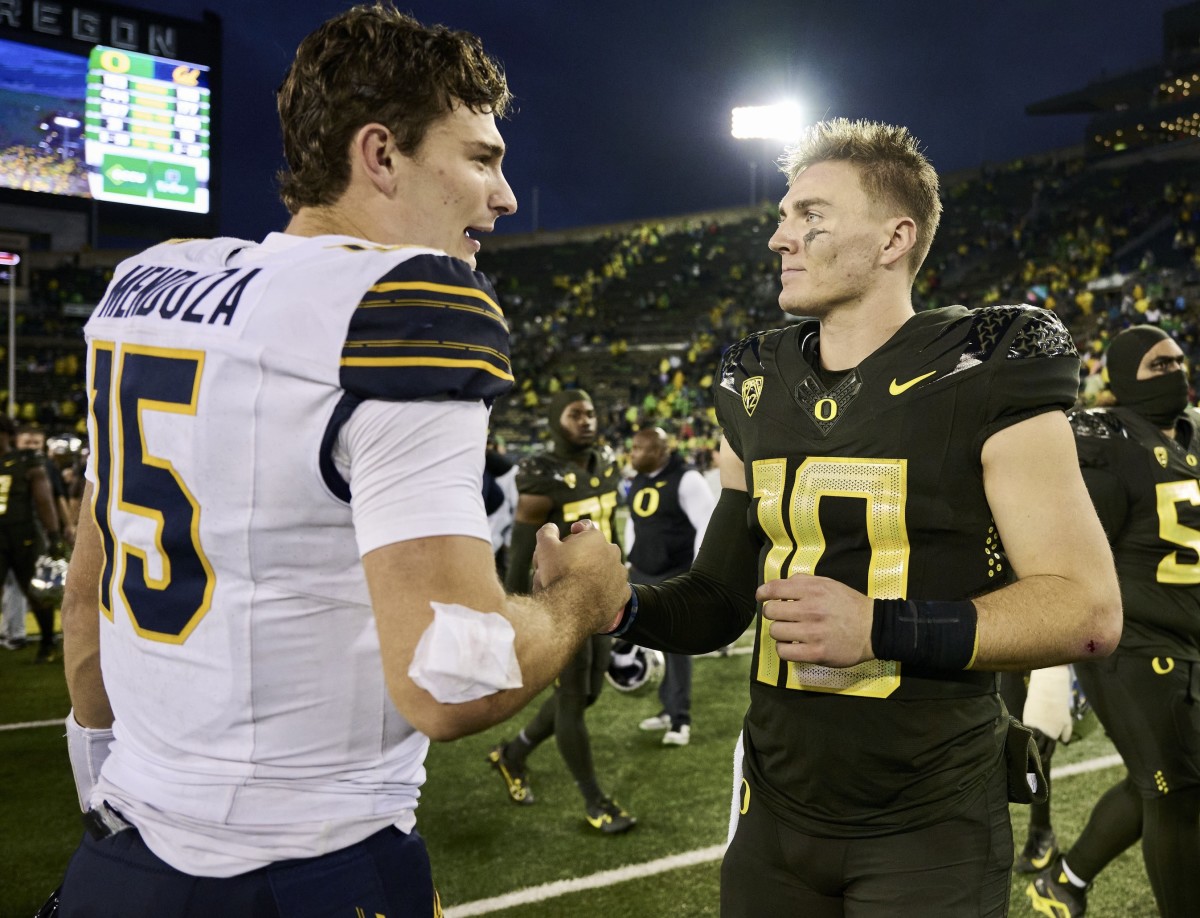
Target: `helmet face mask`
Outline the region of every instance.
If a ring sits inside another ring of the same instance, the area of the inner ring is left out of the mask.
[[[662,652],[630,644],[623,641],[617,641],[614,645],[610,663],[604,677],[614,689],[624,694],[645,694],[660,684],[665,672],[666,662]]]
[[[38,557],[30,583],[31,592],[43,602],[57,606],[62,602],[66,580],[68,564],[67,560],[44,554]]]

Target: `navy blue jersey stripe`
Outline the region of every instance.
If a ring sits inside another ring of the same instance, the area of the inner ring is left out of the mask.
[[[420,255],[398,264],[367,291],[351,318],[340,361],[342,388],[362,398],[401,399],[449,398],[490,402],[510,389],[513,381],[509,350],[508,327],[488,280],[462,261],[446,256]]]

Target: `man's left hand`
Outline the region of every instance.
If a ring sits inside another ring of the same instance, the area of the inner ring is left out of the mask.
[[[756,598],[763,603],[763,616],[770,621],[769,634],[776,642],[779,659],[793,662],[806,662],[841,668],[849,667],[873,658],[871,643],[874,600],[836,580],[805,574],[795,574],[788,578],[771,581],[757,588]]]

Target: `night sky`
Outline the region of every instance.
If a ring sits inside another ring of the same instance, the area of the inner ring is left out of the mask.
[[[521,209],[497,225],[504,233],[551,229],[673,215],[748,203],[751,159],[759,161],[757,193],[775,199],[783,193],[783,180],[770,163],[780,150],[729,136],[730,108],[771,103],[790,95],[815,119],[838,116],[905,123],[921,140],[941,173],[1080,143],[1087,116],[1025,116],[1026,105],[1162,59],[1162,11],[1179,6],[1179,0],[1010,0],[1004,3],[952,0],[888,3],[863,0],[745,0],[741,2],[626,0],[513,0],[416,0],[396,5],[423,20],[473,30],[505,65],[517,110],[501,127],[509,148],[505,169]],[[282,226],[287,216],[274,194],[274,175],[281,162],[273,94],[301,37],[349,3],[335,0],[125,0],[126,4],[192,20],[206,7],[222,17],[224,98],[214,100],[223,143],[220,232],[254,239]]]

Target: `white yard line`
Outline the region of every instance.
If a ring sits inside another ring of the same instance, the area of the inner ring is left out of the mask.
[[[8,731],[53,726],[57,726],[65,728],[65,716],[56,719],[8,724],[0,724],[0,731]]]
[[[473,902],[445,909],[445,918],[466,918],[549,899],[586,890],[609,886],[630,880],[643,878],[673,870],[718,860],[722,857],[726,846],[722,844],[679,854],[640,864],[629,865],[579,878],[553,882],[508,893],[492,898]]]

